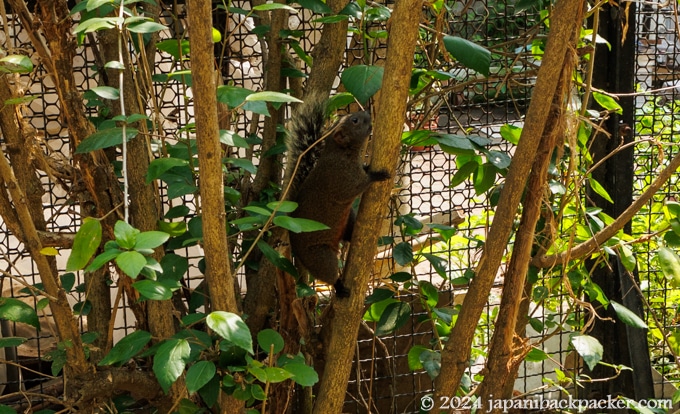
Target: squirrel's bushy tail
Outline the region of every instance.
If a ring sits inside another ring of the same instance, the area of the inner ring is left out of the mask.
[[[292,182],[287,198],[293,201],[301,184],[309,174],[315,165],[323,148],[323,143],[318,144],[304,155],[293,177],[293,172],[300,156],[323,135],[327,116],[328,101],[326,97],[319,95],[308,96],[294,111],[289,126],[289,133],[287,139],[288,152],[285,173],[285,183]]]

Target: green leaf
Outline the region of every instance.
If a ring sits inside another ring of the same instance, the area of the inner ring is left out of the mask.
[[[159,300],[167,300],[171,298],[173,290],[166,285],[164,283],[148,279],[144,279],[139,281],[132,284],[132,287],[140,293],[142,299]]]
[[[39,330],[40,330],[40,325],[38,316],[34,308],[23,302],[17,299],[11,298],[0,298],[0,319],[6,319],[10,321],[24,323],[32,326]]]
[[[186,339],[169,339],[160,345],[154,358],[153,365],[153,371],[161,387],[166,394],[172,385],[183,372],[190,355],[190,346]]]
[[[363,319],[368,322],[375,322],[379,321],[386,308],[392,304],[399,303],[399,301],[395,299],[389,298],[372,304],[363,315]]]
[[[662,272],[673,288],[680,288],[680,257],[672,250],[664,246],[657,251],[657,261]]]
[[[590,183],[590,189],[592,190],[598,195],[613,204],[614,204],[614,202],[602,185],[593,178],[589,176],[588,181],[589,185]]]
[[[470,177],[477,169],[479,167],[479,163],[475,159],[469,161],[459,168],[457,172],[453,176],[450,181],[450,187],[455,187],[462,183]]]
[[[525,361],[530,362],[540,362],[545,360],[549,358],[548,354],[542,350],[535,347],[532,347],[532,348],[528,353],[525,359]]]
[[[609,302],[603,291],[599,285],[593,282],[587,282],[584,287],[586,292],[588,295],[590,300],[599,302],[603,305],[607,305]]]
[[[186,382],[187,390],[191,395],[207,384],[216,374],[216,367],[214,363],[210,361],[199,361],[188,369],[186,376]]]
[[[432,308],[436,306],[438,302],[438,292],[436,287],[431,283],[427,281],[420,281],[419,286],[421,294],[424,298],[429,308]]]
[[[92,308],[91,302],[89,300],[85,300],[77,303],[73,305],[73,311],[75,315],[87,316],[90,312]]]
[[[498,151],[488,151],[486,154],[488,161],[492,164],[497,168],[502,170],[507,168],[510,166],[511,160],[510,156],[507,153]]]
[[[119,246],[126,249],[133,249],[136,243],[136,238],[140,231],[136,229],[124,221],[118,220],[114,226],[114,235]]]
[[[625,307],[625,306],[614,301],[610,301],[611,305],[612,305],[615,312],[621,321],[630,326],[642,329],[648,329],[647,324],[636,314],[632,311]]]
[[[198,392],[203,401],[208,407],[212,407],[216,404],[220,394],[220,377],[216,375],[202,388]]]
[[[618,114],[622,114],[623,112],[622,108],[616,100],[610,96],[594,91],[592,95],[596,102],[606,110],[612,112],[614,112]]]
[[[395,331],[404,325],[409,319],[411,315],[411,308],[407,303],[399,301],[387,306],[381,316],[375,331],[375,335],[378,336],[389,334]]]
[[[147,263],[145,256],[136,251],[126,251],[117,255],[115,258],[116,265],[128,276],[134,279],[137,277]]]
[[[19,337],[3,337],[5,338],[0,338],[0,348],[9,347],[16,347],[28,341],[28,339],[27,338]]]
[[[130,32],[137,33],[152,33],[165,30],[167,27],[159,23],[152,21],[144,21],[137,23],[132,23],[127,26],[127,28]]]
[[[70,272],[80,270],[84,268],[97,250],[101,242],[102,232],[102,227],[100,221],[86,216],[74,239],[71,253],[67,261],[66,270]]]
[[[384,70],[382,66],[355,65],[344,70],[341,76],[341,81],[349,93],[355,96],[362,105],[366,103],[382,86]]]
[[[5,106],[6,105],[14,105],[27,104],[40,97],[38,95],[34,95],[32,96],[26,96],[8,99],[4,101]],[[2,68],[0,66],[0,72],[2,72]]]
[[[398,283],[402,283],[410,280],[414,278],[414,277],[415,276],[410,273],[406,272],[396,272],[389,276],[389,279],[393,281]]]
[[[376,303],[394,297],[395,293],[393,290],[385,288],[375,288],[372,294],[365,298],[364,304],[370,304]]]
[[[298,204],[292,201],[287,201],[277,201],[268,203],[267,206],[270,210],[277,210],[278,212],[287,213],[293,212],[297,208]]]
[[[444,45],[446,49],[455,59],[468,68],[472,69],[485,76],[489,77],[490,69],[491,55],[490,51],[468,40],[455,36],[444,36]]]
[[[177,167],[182,167],[188,165],[188,161],[183,159],[175,158],[169,157],[171,158],[159,158],[152,161],[149,165],[145,179],[146,184],[150,184],[154,180],[160,177],[164,173],[172,168]]]
[[[435,232],[439,234],[444,241],[448,241],[458,232],[458,228],[447,225],[436,223],[428,223],[427,226]]]
[[[257,167],[253,164],[252,160],[241,158],[226,158],[226,162],[230,164],[235,167],[240,168],[254,175],[255,175],[257,171]]]
[[[75,284],[76,278],[74,273],[69,273],[64,274],[60,276],[60,281],[61,285],[65,292],[70,292]]]
[[[503,124],[505,125],[501,126],[500,133],[502,138],[511,143],[517,145],[521,136],[522,128],[520,127],[508,124]]]
[[[671,201],[667,201],[665,205],[665,209],[668,213],[669,215],[669,219],[672,218],[680,218],[680,203]]]
[[[104,67],[107,69],[111,69],[122,70],[125,68],[124,64],[118,61],[110,61],[106,63],[105,63]]]
[[[393,247],[393,255],[394,259],[399,265],[404,266],[412,262],[414,258],[413,250],[411,245],[407,242],[402,242]]]
[[[99,86],[91,88],[91,91],[100,97],[106,99],[111,100],[115,100],[119,99],[120,94],[119,89],[108,86]]]
[[[100,18],[96,17],[92,17],[86,20],[85,20],[78,24],[74,30],[73,29],[74,34],[95,32],[95,31],[107,29],[112,29],[123,22],[125,20],[123,18],[115,17],[106,17]]]
[[[154,249],[160,246],[164,243],[169,239],[170,235],[164,232],[158,231],[146,231],[148,232],[143,232],[137,235],[136,240],[135,249]]]
[[[281,335],[276,331],[272,329],[265,329],[257,333],[257,341],[259,346],[265,353],[269,354],[271,345],[274,345],[273,352],[275,354],[280,353],[284,346],[284,341]]]
[[[329,14],[334,13],[330,7],[320,0],[297,0],[295,1],[303,7],[303,8],[311,10],[315,13],[322,14]]]
[[[279,383],[291,378],[293,374],[286,370],[282,368],[276,367],[265,367],[264,370],[266,374],[267,380],[272,383]]]
[[[67,355],[65,349],[56,349],[47,353],[47,354],[52,361],[52,364],[50,368],[53,376],[58,376],[62,369],[65,365],[67,361]]]
[[[259,92],[249,94],[244,100],[248,102],[263,101],[267,102],[288,103],[302,103],[302,101],[290,95],[278,92],[269,91]]]
[[[120,362],[124,363],[126,362],[136,355],[148,344],[152,337],[150,333],[143,330],[138,330],[124,337],[112,347],[108,354],[99,362],[99,366],[111,365]]]
[[[163,256],[161,260],[162,271],[163,275],[163,279],[170,279],[178,281],[182,278],[187,271],[189,266],[187,258],[174,254],[170,253]]]
[[[113,5],[114,0],[87,0],[80,3],[85,3],[87,12],[92,11],[97,9],[101,7],[104,9],[102,6],[109,5]]]
[[[407,354],[407,358],[409,369],[412,371],[423,369],[422,363],[420,359],[420,355],[424,352],[430,351],[430,349],[425,347],[421,345],[415,345],[410,348]]]
[[[168,39],[156,43],[156,48],[169,54],[177,60],[181,60],[181,57],[185,57],[189,54],[190,50],[190,45],[189,41],[185,39],[180,41],[173,39]]]
[[[288,216],[278,216],[274,218],[273,223],[277,225],[295,233],[316,231],[325,230],[329,229],[329,227],[322,223],[312,220],[300,218],[296,218]]]
[[[0,404],[0,414],[17,414],[17,411],[10,407],[2,404]]]
[[[295,267],[288,258],[284,256],[279,252],[271,247],[265,241],[261,240],[257,244],[260,249],[267,259],[278,268],[296,277],[297,277],[298,273]]]
[[[33,64],[29,57],[22,55],[18,55],[14,54],[0,58],[0,73],[28,73],[32,72],[33,68]]]
[[[100,268],[105,264],[114,259],[124,251],[117,249],[107,249],[102,253],[95,257],[91,264],[84,270],[88,272],[92,272]]]
[[[303,363],[289,363],[282,367],[292,375],[293,381],[300,385],[304,387],[310,387],[316,384],[319,380],[318,375],[314,368]]]
[[[247,326],[241,318],[237,315],[232,313],[221,311],[216,311],[209,314],[206,318],[206,322],[209,328],[216,332],[220,336],[240,348],[251,354],[253,353],[253,347],[251,334]]]
[[[447,272],[449,261],[441,257],[431,254],[427,253],[423,253],[423,255],[433,267],[439,276],[443,277],[447,277]]]
[[[628,246],[623,244],[619,244],[620,259],[626,270],[630,271],[634,271],[636,264],[636,259],[634,254],[632,250]]]
[[[81,154],[118,145],[122,144],[123,140],[123,128],[119,127],[115,127],[96,132],[83,140],[77,147],[76,153]],[[138,135],[139,131],[137,129],[128,127],[125,133],[125,140],[129,141]]]
[[[450,134],[443,134],[439,133],[433,135],[433,137],[445,152],[455,155],[466,155],[473,154],[476,149],[472,141],[469,136]]]
[[[587,335],[578,335],[571,338],[571,342],[577,352],[583,359],[591,371],[601,361],[603,354],[603,348],[600,342],[594,337]]]
[[[312,20],[312,23],[330,24],[343,22],[347,20],[348,20],[348,16],[342,15],[328,15],[330,16],[326,16],[318,18]]]
[[[481,195],[491,188],[495,183],[496,178],[497,174],[497,168],[490,163],[484,163],[478,167],[477,171],[473,175],[473,184],[477,195]]]
[[[219,139],[222,144],[240,148],[249,148],[250,146],[247,141],[234,131],[226,130],[219,130]]]
[[[253,7],[252,9],[255,11],[266,11],[283,9],[288,10],[293,12],[297,12],[295,9],[290,6],[284,5],[286,4],[276,3],[267,3],[265,4],[261,4]]]

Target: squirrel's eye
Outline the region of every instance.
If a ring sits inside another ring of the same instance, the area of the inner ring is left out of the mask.
[[[351,118],[351,122],[355,124],[357,124],[359,121],[358,117],[355,116]]]

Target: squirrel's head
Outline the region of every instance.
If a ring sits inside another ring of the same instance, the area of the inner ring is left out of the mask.
[[[333,137],[334,141],[342,148],[362,146],[370,134],[372,129],[371,117],[369,112],[355,112],[344,116],[340,121],[339,121]]]

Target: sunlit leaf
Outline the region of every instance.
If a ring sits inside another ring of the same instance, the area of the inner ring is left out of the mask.
[[[190,346],[186,339],[170,339],[160,345],[154,357],[153,366],[153,371],[160,385],[166,394],[171,386],[183,372],[190,355]]]
[[[74,239],[72,249],[66,265],[66,271],[76,271],[84,268],[97,250],[101,242],[102,232],[102,227],[99,220],[87,217],[84,220]]]
[[[603,348],[600,342],[594,337],[587,335],[578,335],[571,338],[571,342],[577,352],[583,359],[591,371],[593,370],[595,366],[601,361],[603,354]]]
[[[216,311],[209,314],[206,318],[206,322],[209,328],[214,331],[223,338],[229,341],[233,344],[249,353],[253,354],[253,347],[251,334],[247,326],[240,316],[232,313],[221,311]]]

